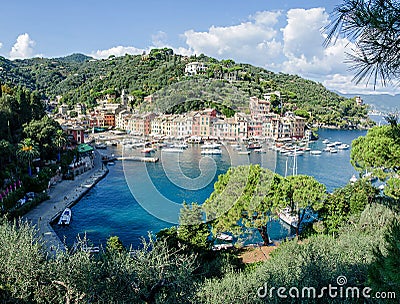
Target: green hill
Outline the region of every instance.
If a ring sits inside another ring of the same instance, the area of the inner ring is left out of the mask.
[[[356,106],[353,99],[348,99],[326,89],[322,84],[304,79],[299,76],[273,72],[247,64],[236,63],[232,60],[218,60],[204,55],[188,57],[176,54],[170,49],[152,49],[148,55],[127,55],[120,57],[111,56],[107,59],[97,60],[81,54],[74,54],[66,57],[49,59],[45,58],[37,58],[11,61],[0,57],[0,82],[15,85],[21,85],[40,92],[42,97],[53,99],[58,95],[63,96],[63,102],[72,105],[78,103],[84,103],[89,107],[96,105],[96,99],[103,94],[113,92],[118,97],[123,89],[135,97],[134,105],[142,104],[144,97],[151,94],[168,91],[172,94],[177,91],[169,88],[182,84],[188,80],[198,79],[204,82],[212,82],[217,85],[205,86],[202,91],[221,86],[233,88],[224,91],[223,104],[234,109],[243,106],[243,100],[247,100],[251,96],[256,96],[262,98],[264,94],[276,91],[281,91],[280,99],[276,96],[272,99],[275,112],[290,110],[304,110],[311,114],[310,122],[346,127],[350,125],[364,123],[367,113],[367,107]],[[203,74],[194,76],[185,76],[184,71],[186,63],[196,61],[207,63],[208,68]],[[201,101],[207,104],[221,101],[213,98],[217,95],[207,92],[199,97]]]

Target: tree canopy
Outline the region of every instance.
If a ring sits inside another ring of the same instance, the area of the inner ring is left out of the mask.
[[[375,170],[375,172],[382,176],[388,170],[396,172],[399,170],[400,164],[400,138],[395,128],[390,125],[384,125],[386,126],[375,127],[369,130],[366,135],[358,138],[352,142],[351,159],[351,163],[357,170],[362,171],[368,170],[369,171]]]
[[[188,105],[171,109],[179,113],[195,106],[195,99],[199,101],[201,106],[212,106],[230,116],[239,108],[247,104],[250,96],[262,98],[266,93],[272,94],[273,110],[277,112],[303,110],[310,114],[310,122],[334,125],[340,127],[366,126],[371,123],[367,116],[367,106],[359,106],[354,102],[328,90],[321,84],[293,75],[273,72],[247,64],[235,63],[231,60],[219,60],[204,55],[188,57],[176,54],[170,49],[153,49],[148,55],[128,55],[101,60],[97,60],[75,55],[67,60],[60,58],[37,58],[13,61],[0,57],[0,65],[3,69],[0,78],[4,88],[12,82],[33,90],[37,90],[42,98],[54,99],[58,96],[62,96],[62,102],[71,105],[81,103],[90,109],[96,105],[96,99],[112,92],[116,101],[121,94],[123,89],[133,95],[132,105],[144,109],[152,109],[152,104],[143,102],[144,97],[149,95],[158,96],[163,95],[180,104],[189,101]],[[200,61],[208,67],[206,72],[191,76],[184,75],[185,65],[194,61]],[[279,97],[273,94],[277,90],[281,92]],[[342,106],[349,102],[351,109]],[[162,98],[167,104],[163,108],[169,108],[166,98]],[[187,83],[185,90],[179,90]],[[76,56],[77,60],[69,60]],[[201,92],[192,96],[195,92]]]

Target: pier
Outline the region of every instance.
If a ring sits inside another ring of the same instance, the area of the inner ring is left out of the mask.
[[[157,157],[148,157],[130,156],[125,156],[123,157],[119,157],[115,158],[118,160],[127,161],[133,161],[146,162],[155,163],[159,161],[159,158]]]
[[[56,252],[59,250],[65,251],[66,249],[63,242],[54,231],[51,225],[56,220],[66,207],[70,207],[77,203],[88,191],[108,173],[108,168],[101,168],[101,160],[99,155],[97,154],[94,163],[95,167],[80,175],[76,176],[74,180],[64,180],[49,190],[50,199],[41,203],[22,217],[22,220],[30,223],[38,228],[38,233],[44,241],[44,247],[50,256],[55,256]],[[72,221],[74,216],[72,215]]]

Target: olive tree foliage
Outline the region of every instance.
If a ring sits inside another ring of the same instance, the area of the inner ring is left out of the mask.
[[[369,275],[369,282],[371,287],[376,291],[396,292],[396,295],[400,293],[400,271],[399,273],[400,265],[400,224],[398,221],[394,221],[388,228],[385,234],[386,245],[384,249],[376,248],[374,253],[375,257],[374,261],[370,268]]]
[[[326,45],[335,40],[342,35],[354,43],[354,48],[349,55],[348,53],[349,61],[353,63],[351,69],[355,71],[355,75],[354,79],[358,83],[364,80],[368,82],[372,79],[374,87],[379,79],[383,85],[386,85],[394,80],[398,80],[400,73],[400,3],[395,0],[344,0],[343,3],[336,7],[333,13],[333,21],[326,28],[328,35],[325,41]]]
[[[156,241],[151,237],[143,241],[142,247],[136,250],[124,251],[113,250],[106,253],[93,254],[80,250],[74,253],[66,252],[58,252],[54,258],[49,258],[44,251],[42,243],[37,235],[37,231],[26,223],[10,223],[5,220],[0,223],[0,301],[6,303],[158,303],[182,303],[189,302],[193,286],[193,273],[197,267],[195,263],[195,255],[183,253],[178,250],[169,248],[163,240]]]
[[[326,235],[315,235],[300,243],[294,240],[282,243],[271,255],[270,259],[256,267],[253,271],[237,272],[232,272],[221,279],[207,279],[197,293],[198,302],[203,303],[286,303],[315,303],[317,297],[297,299],[290,298],[284,299],[277,296],[277,288],[286,287],[286,296],[290,287],[296,287],[301,292],[303,287],[315,287],[317,296],[323,287],[334,286],[338,286],[336,281],[339,276],[346,276],[347,280],[346,286],[363,287],[368,286],[368,278],[369,266],[374,260],[374,248],[378,247],[383,250],[386,245],[383,235],[390,223],[400,216],[389,208],[381,205],[373,204],[367,207],[363,212],[352,219],[352,223],[341,228],[339,239]],[[325,296],[316,303],[354,303],[354,299],[332,298],[325,292]],[[272,297],[268,297],[271,287],[275,287]],[[268,290],[265,295],[265,286]],[[266,295],[260,298],[257,291],[261,296]]]
[[[323,229],[325,233],[335,236],[339,230],[341,226],[348,224],[349,220],[353,215],[361,213],[367,205],[372,203],[377,197],[378,193],[378,189],[373,186],[370,181],[364,179],[360,179],[354,183],[349,183],[345,186],[341,188],[335,189],[335,191],[327,196],[323,206],[319,212],[319,216],[323,218],[322,225],[323,223]]]
[[[38,291],[37,285],[40,278],[45,275],[45,255],[42,250],[42,244],[35,236],[36,232],[32,227],[25,223],[18,222],[8,223],[4,217],[0,222],[0,302],[18,302],[22,303],[33,302]]]

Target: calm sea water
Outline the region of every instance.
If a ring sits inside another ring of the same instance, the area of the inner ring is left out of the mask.
[[[179,154],[171,153],[158,155],[162,159],[159,163],[116,162],[115,166],[110,166],[110,173],[92,189],[81,201],[72,208],[73,220],[69,227],[54,227],[57,234],[69,244],[74,242],[78,234],[82,235],[86,233],[87,237],[95,244],[104,244],[108,237],[117,235],[127,247],[131,244],[135,247],[140,246],[141,238],[147,236],[148,232],[157,232],[164,228],[172,226],[177,219],[180,205],[183,201],[203,203],[213,190],[213,185],[219,174],[225,173],[231,165],[236,165],[253,163],[272,170],[282,175],[293,173],[293,157],[282,156],[273,151],[269,151],[265,154],[239,155],[228,146],[223,148],[223,154],[209,157],[202,157],[200,153],[200,147],[195,145]],[[297,156],[297,173],[314,176],[318,181],[326,185],[328,191],[332,191],[336,188],[345,185],[356,172],[350,163],[350,150],[344,150],[334,154],[323,152],[320,156],[311,155],[307,152],[302,156]],[[353,139],[366,134],[366,131],[345,131],[324,129],[319,131],[320,140],[309,144],[309,148],[321,150],[326,146],[321,141],[328,138],[331,142],[338,141],[349,144]],[[289,227],[283,225],[278,221],[270,221],[269,226],[270,239],[282,239],[292,232]],[[109,148],[108,153],[118,155],[122,153],[120,148]],[[260,241],[258,234],[254,234],[253,238],[247,242]]]

